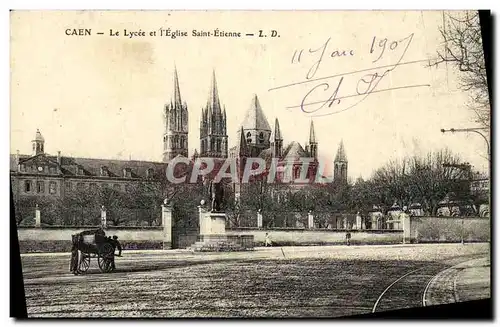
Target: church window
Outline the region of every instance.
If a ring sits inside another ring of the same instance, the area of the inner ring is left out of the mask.
[[[264,141],[264,134],[265,133],[261,132],[259,134],[259,143],[263,143]]]
[[[176,134],[176,136],[174,136],[174,144],[173,148],[175,149],[179,148],[179,138]]]
[[[216,151],[219,152],[221,151],[221,140],[217,140],[217,147]]]
[[[56,194],[56,186],[57,188],[56,182],[53,182],[53,181],[49,183],[49,193],[52,194]]]
[[[37,181],[36,184],[37,189],[37,193],[44,193],[44,182],[42,181]]]
[[[215,140],[213,139],[211,139],[210,144],[210,151],[214,151],[215,145]]]
[[[31,181],[25,181],[25,188],[24,186],[25,192],[31,192],[31,187],[32,189],[31,185],[32,187]]]

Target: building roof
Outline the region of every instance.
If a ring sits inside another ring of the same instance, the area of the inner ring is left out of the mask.
[[[39,128],[38,130],[37,128],[35,136],[34,141],[42,141],[43,143],[44,139],[40,131],[39,132]]]
[[[97,158],[87,158],[60,156],[61,163],[60,167],[63,175],[77,175],[77,168],[79,167],[83,169],[83,176],[94,176],[103,177],[101,174],[101,168],[106,167],[109,174],[107,177],[124,177],[123,171],[127,168],[131,170],[131,177],[139,178],[148,176],[147,173],[148,169],[152,169],[156,177],[164,173],[165,163],[148,161],[132,160],[101,159]],[[56,163],[58,162],[58,157],[44,154],[40,154],[36,156],[20,155],[19,156],[20,163],[28,164],[32,161],[48,160],[49,162]],[[17,171],[16,159],[16,155],[12,154],[10,156],[10,171]]]
[[[255,93],[252,99],[251,104],[246,114],[242,124],[243,129],[248,130],[266,130],[271,132],[271,129],[267,119],[262,109],[256,94]]]
[[[305,157],[309,157],[309,155],[304,149],[298,142],[294,141],[287,145],[287,146],[283,152],[283,158],[286,160],[296,160]]]

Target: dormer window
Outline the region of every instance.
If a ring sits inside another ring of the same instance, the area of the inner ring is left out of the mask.
[[[154,176],[154,170],[152,168],[148,168],[146,172],[146,177],[149,178],[153,178]]]
[[[108,170],[107,166],[102,166],[100,170],[100,175],[103,176],[109,176]]]
[[[25,164],[21,164],[20,166],[20,170],[21,172],[25,172],[26,171],[26,167]]]
[[[265,133],[261,132],[259,134],[259,143],[263,143],[264,141],[264,134]]]
[[[76,169],[76,174],[79,175],[84,175],[84,169],[82,167],[78,166]]]
[[[131,169],[129,168],[124,168],[123,171],[123,177],[127,178],[131,178],[132,177],[131,174]]]

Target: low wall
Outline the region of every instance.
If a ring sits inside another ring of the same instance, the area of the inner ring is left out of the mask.
[[[268,230],[252,228],[232,228],[226,230],[226,235],[253,235],[256,246],[262,246],[265,241],[265,234],[269,233],[269,238],[273,245],[279,246],[298,245],[325,245],[346,244],[346,230],[318,229],[295,229],[291,228],[273,229]],[[350,244],[391,244],[402,243],[403,235],[403,230],[350,230],[351,235]]]
[[[411,241],[416,243],[435,242],[460,242],[462,239],[462,234],[465,242],[483,242],[491,240],[490,234],[491,226],[491,222],[489,218],[471,217],[411,217]]]
[[[46,252],[69,252],[72,246],[71,235],[90,229],[96,229],[96,226],[69,227],[67,226],[45,226],[41,228],[18,226],[18,238],[21,253]],[[124,250],[139,249],[161,249],[170,245],[163,242],[164,236],[162,227],[147,227],[113,226],[105,229],[106,235],[109,236],[116,235]]]

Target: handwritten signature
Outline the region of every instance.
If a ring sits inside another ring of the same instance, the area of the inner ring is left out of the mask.
[[[372,65],[387,57],[391,58],[396,56],[397,60],[394,64],[378,66],[319,78],[314,78],[324,60],[328,58],[351,57],[357,55],[353,49],[329,50],[330,38],[321,46],[315,49],[309,49],[306,53],[304,49],[294,51],[292,58],[292,64],[298,64],[315,55],[314,62],[307,72],[305,80],[275,87],[268,91],[287,88],[308,83],[320,82],[311,87],[302,99],[301,104],[288,107],[289,109],[300,108],[304,113],[315,114],[312,116],[323,116],[335,114],[352,108],[366,99],[370,94],[400,89],[430,86],[426,84],[417,84],[381,89],[376,88],[386,76],[400,66],[413,64],[429,60],[419,60],[404,62],[403,60],[413,40],[414,32],[407,36],[398,40],[391,40],[384,38],[372,37],[369,54],[373,56]],[[360,97],[359,100],[345,107],[340,106],[344,99]],[[355,85],[354,90],[349,94],[343,95],[350,85]],[[324,108],[335,108],[325,112],[317,113]],[[317,101],[313,100],[318,97],[324,99]],[[359,77],[360,72],[365,74]]]

